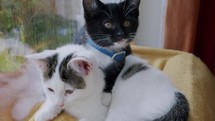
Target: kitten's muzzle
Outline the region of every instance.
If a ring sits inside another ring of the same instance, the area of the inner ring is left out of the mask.
[[[64,106],[64,103],[63,103],[58,106],[61,108],[65,107]]]

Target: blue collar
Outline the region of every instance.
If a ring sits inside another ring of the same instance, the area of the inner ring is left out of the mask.
[[[124,51],[119,52],[117,53],[113,52],[101,47],[96,44],[90,39],[88,39],[87,44],[88,44],[99,51],[111,57],[113,60],[118,61],[122,61],[125,57],[126,52]]]

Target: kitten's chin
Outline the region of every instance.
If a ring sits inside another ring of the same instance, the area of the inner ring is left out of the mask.
[[[123,40],[113,43],[115,44],[109,47],[112,51],[120,51],[125,48],[128,44],[128,39],[121,39]]]

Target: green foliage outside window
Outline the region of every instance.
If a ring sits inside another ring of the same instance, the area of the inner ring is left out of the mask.
[[[73,21],[65,18],[59,15],[56,15],[53,10],[49,10],[50,8],[43,2],[47,0],[0,0],[0,37],[8,38],[18,36],[21,42],[28,45],[36,51],[40,51],[46,49],[52,49],[64,44],[69,43],[72,41],[75,29],[73,25]],[[13,68],[15,64],[24,62],[18,57],[13,57],[6,51],[0,51],[0,72],[4,72],[11,71],[10,66]]]

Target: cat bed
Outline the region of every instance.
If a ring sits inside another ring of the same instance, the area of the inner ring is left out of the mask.
[[[215,110],[215,79],[212,73],[208,69],[202,61],[198,58],[191,54],[184,52],[172,50],[160,49],[147,48],[145,47],[132,45],[132,49],[134,54],[148,60],[149,63],[158,68],[162,70],[173,80],[173,84],[186,96],[189,102],[190,106],[190,112],[189,121],[215,121],[215,114],[214,116]],[[65,113],[61,113],[54,121],[76,121],[75,119]],[[34,121],[34,116],[35,112],[39,109],[40,105],[39,104],[29,115],[25,121]],[[1,115],[0,113],[1,118],[5,121],[9,121],[7,115]],[[5,111],[8,112],[6,108]]]

